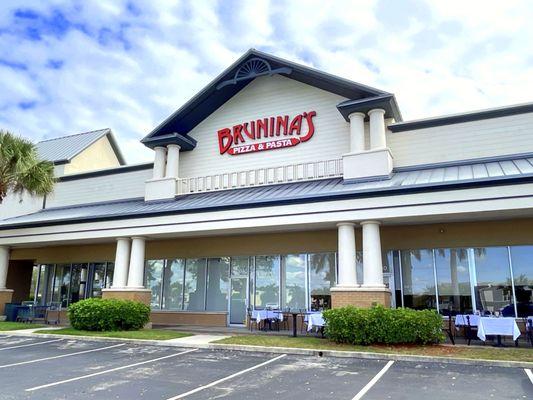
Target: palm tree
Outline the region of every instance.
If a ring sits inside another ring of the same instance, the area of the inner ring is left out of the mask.
[[[20,193],[27,192],[31,195],[43,196],[52,193],[55,181],[54,176],[54,168],[53,163],[39,159],[35,145],[30,141],[14,135],[6,131],[0,130],[0,204],[9,192]]]

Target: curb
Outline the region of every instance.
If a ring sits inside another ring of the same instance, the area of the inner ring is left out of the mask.
[[[533,368],[533,362],[509,361],[442,357],[438,356],[404,355],[385,353],[362,352],[319,349],[256,346],[250,345],[224,344],[211,343],[207,344],[199,344],[172,342],[159,340],[82,336],[61,335],[57,334],[25,333],[19,331],[10,334],[9,331],[2,331],[0,336],[40,337],[45,338],[59,338],[71,340],[87,340],[100,342],[111,341],[117,341],[165,347],[198,348],[199,349],[222,350],[277,354],[287,354],[320,357],[348,358],[361,359],[402,361],[411,362],[436,363],[463,365],[485,366],[490,367],[521,368]]]

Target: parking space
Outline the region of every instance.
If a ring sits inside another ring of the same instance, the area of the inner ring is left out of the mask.
[[[92,341],[73,339],[20,338],[2,336],[0,340],[0,399],[126,399],[143,398],[168,400],[187,399],[270,399],[278,397],[297,399],[410,399],[415,398],[447,399],[465,395],[470,399],[533,399],[533,384],[525,370],[517,368],[495,368],[433,363],[418,363],[302,356],[140,345],[118,341]]]

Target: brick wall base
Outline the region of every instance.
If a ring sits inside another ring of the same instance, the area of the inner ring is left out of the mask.
[[[150,306],[151,296],[151,289],[130,289],[126,288],[122,289],[115,289],[112,288],[108,289],[102,289],[102,298],[107,299],[115,299],[130,300],[140,302]]]
[[[367,288],[355,287],[351,288],[339,287],[335,287],[331,289],[332,304],[332,308],[338,308],[350,305],[362,308],[369,308],[377,304],[383,305],[384,307],[389,308],[391,304],[391,293],[389,289],[385,288]]]
[[[150,321],[155,325],[185,325],[208,326],[214,326],[223,327],[227,326],[227,312],[206,312],[176,311],[152,311]]]
[[[12,301],[13,293],[14,291],[10,289],[0,289],[0,315],[4,315],[4,308],[5,304],[9,303]]]

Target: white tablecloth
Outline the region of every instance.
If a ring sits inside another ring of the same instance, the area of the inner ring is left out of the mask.
[[[460,327],[469,325],[466,317],[468,316],[470,320],[470,326],[475,327],[477,327],[479,322],[479,315],[471,314],[467,315],[456,315],[455,320],[455,324],[457,330]]]
[[[325,324],[322,313],[313,313],[308,315],[307,327],[308,331],[311,331],[313,327],[323,327]]]
[[[283,319],[283,313],[279,312],[280,311],[268,310],[253,310],[252,313],[252,318],[256,318],[257,319],[257,323],[259,323],[263,320],[270,319],[276,319],[282,321]]]
[[[512,336],[515,341],[520,335],[520,331],[518,327],[514,318],[510,317],[502,318],[498,318],[482,317],[479,319],[478,330],[477,336],[482,340],[485,341],[487,335],[493,335]]]

